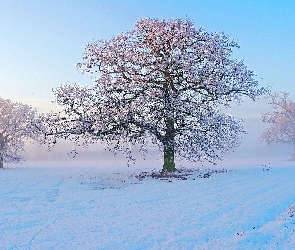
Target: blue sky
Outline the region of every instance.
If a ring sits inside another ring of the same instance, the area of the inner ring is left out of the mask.
[[[136,20],[145,17],[164,19],[182,18],[186,16],[194,20],[196,27],[202,26],[205,30],[223,32],[237,40],[241,48],[233,53],[233,58],[244,59],[246,65],[260,77],[259,83],[263,86],[270,85],[274,91],[288,91],[295,99],[295,0],[289,0],[147,0],[74,0],[68,1],[56,0],[52,1],[40,0],[2,0],[0,4],[0,75],[1,97],[30,104],[42,111],[49,109],[53,98],[52,90],[66,82],[76,82],[84,85],[91,84],[91,76],[79,74],[74,65],[81,61],[85,45],[89,42],[100,39],[108,39],[133,28]],[[247,102],[238,112],[245,116],[259,116],[260,108],[256,105],[262,105],[261,101],[257,103]]]

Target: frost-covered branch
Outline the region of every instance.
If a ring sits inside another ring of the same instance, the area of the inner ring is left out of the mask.
[[[136,24],[134,29],[109,40],[101,40],[87,45],[83,57],[84,61],[77,64],[77,68],[83,73],[90,73],[96,83],[91,87],[82,87],[76,84],[66,84],[55,90],[56,101],[64,110],[59,114],[52,113],[47,115],[43,125],[47,134],[53,141],[59,138],[74,140],[78,144],[88,145],[97,141],[104,142],[109,148],[121,149],[128,144],[125,150],[128,154],[132,151],[131,146],[139,144],[143,152],[150,138],[164,152],[164,166],[163,171],[175,171],[174,155],[193,161],[201,161],[205,160],[214,161],[221,158],[222,154],[238,145],[239,134],[244,132],[240,122],[231,117],[220,112],[220,105],[229,106],[232,101],[241,102],[243,95],[255,100],[258,96],[267,92],[265,88],[259,88],[254,72],[248,69],[242,61],[232,60],[233,49],[238,48],[238,44],[222,33],[209,33],[202,29],[196,29],[191,19],[164,20],[152,19],[141,19]]]
[[[288,143],[293,144],[294,148],[294,158],[295,156],[295,103],[290,99],[289,94],[285,92],[280,92],[282,93],[277,93],[271,94],[267,96],[268,101],[274,110],[274,111],[269,112],[262,114],[261,119],[263,122],[271,124],[271,127],[267,128],[260,137],[260,141],[269,144]]]
[[[29,106],[24,104],[18,103],[14,103],[7,99],[0,98],[0,168],[4,167],[2,163],[19,162],[23,157],[19,154],[24,151],[25,141],[26,139],[39,140],[40,136],[40,132],[37,128],[37,124],[40,122],[37,119],[37,115],[36,111]]]

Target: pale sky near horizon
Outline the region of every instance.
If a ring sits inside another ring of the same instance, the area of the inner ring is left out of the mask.
[[[207,31],[214,31],[223,32],[239,42],[241,48],[233,52],[233,58],[243,59],[246,65],[259,76],[259,82],[261,86],[272,86],[273,91],[287,91],[295,99],[295,0],[178,0],[89,0],[52,0],[2,0],[0,4],[0,97],[29,104],[41,111],[50,109],[53,98],[52,90],[67,82],[76,82],[83,85],[91,84],[91,75],[82,75],[75,69],[75,63],[82,61],[85,44],[100,39],[108,39],[133,28],[136,20],[146,17],[162,19],[170,19],[186,17],[193,19],[197,28],[202,27]],[[250,116],[258,117],[260,110],[256,104],[247,102],[238,112],[241,116]],[[261,105],[264,101],[259,101],[257,105]]]

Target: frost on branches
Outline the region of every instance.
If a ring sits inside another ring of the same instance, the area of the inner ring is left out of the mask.
[[[260,141],[271,145],[272,144],[284,143],[293,144],[294,149],[292,159],[295,160],[295,102],[291,100],[288,93],[281,92],[280,94],[276,93],[268,95],[267,98],[272,107],[275,111],[265,113],[261,117],[262,121],[266,123],[270,123],[271,127],[265,130],[261,136]]]
[[[18,162],[22,159],[20,153],[24,151],[25,141],[26,139],[30,139],[37,140],[39,132],[36,128],[36,111],[29,106],[24,104],[18,103],[14,103],[9,100],[4,99],[0,98],[0,168],[3,168],[3,163]]]
[[[150,140],[162,150],[164,157],[163,171],[168,172],[175,171],[174,156],[191,161],[206,161],[214,162],[221,159],[221,155],[239,144],[240,135],[243,131],[240,121],[219,111],[222,105],[228,107],[231,101],[240,102],[243,95],[254,99],[267,91],[263,88],[259,88],[253,72],[247,69],[243,62],[231,59],[232,50],[238,47],[237,43],[222,33],[209,33],[202,29],[196,29],[193,22],[189,19],[164,20],[150,19],[141,19],[136,24],[134,29],[109,40],[101,40],[87,45],[83,58],[83,62],[77,64],[78,69],[83,73],[90,73],[96,83],[91,87],[84,87],[74,84],[65,84],[54,91],[56,102],[63,107],[63,113],[51,113],[43,118],[47,132],[49,143],[54,144],[57,138],[73,139],[77,144],[86,146],[97,141],[105,142],[108,147],[117,150],[123,150],[131,158],[132,147],[137,144],[141,147],[142,152],[145,152]]]

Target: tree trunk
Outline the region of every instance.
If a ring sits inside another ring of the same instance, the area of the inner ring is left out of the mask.
[[[166,120],[166,132],[164,144],[164,163],[163,167],[162,172],[174,172],[176,171],[174,159],[174,135],[175,137],[174,128],[174,119],[169,117],[167,117]]]
[[[162,171],[164,173],[171,172],[175,172],[176,168],[175,169],[174,154],[174,147],[173,143],[166,142],[166,144],[164,146],[164,163]]]
[[[3,157],[0,157],[0,169],[3,168]]]
[[[164,163],[162,171],[164,173],[170,172],[168,173],[174,172],[176,171],[174,159],[174,139],[175,135],[174,118],[174,110],[171,93],[169,88],[170,84],[169,83],[171,79],[170,80],[169,70],[167,70],[164,74],[167,78],[167,82],[165,82],[163,86],[164,88],[164,99],[165,119],[165,124],[166,128],[165,135],[163,143],[164,151]]]

